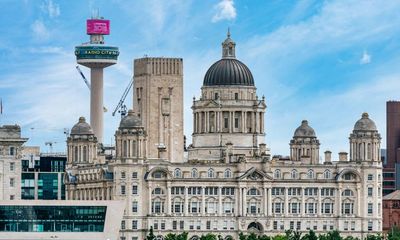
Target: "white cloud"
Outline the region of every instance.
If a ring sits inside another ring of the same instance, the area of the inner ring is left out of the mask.
[[[221,20],[231,20],[235,19],[237,15],[233,0],[220,0],[222,1],[215,5],[215,9],[217,9],[217,13],[213,16],[212,21],[213,22],[217,22]]]
[[[49,15],[50,18],[58,17],[60,14],[60,8],[58,4],[53,3],[53,1],[52,0],[48,0],[44,2],[41,7],[42,11]]]
[[[368,64],[371,62],[371,55],[368,54],[367,51],[364,51],[362,56],[360,60],[360,63],[361,65]]]
[[[46,26],[44,24],[41,20],[37,20],[31,25],[31,29],[33,32],[34,36],[40,40],[44,40],[49,38],[50,37],[50,33]]]

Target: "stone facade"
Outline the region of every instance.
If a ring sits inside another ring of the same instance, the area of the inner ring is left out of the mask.
[[[23,146],[22,145],[29,139],[21,137],[21,130],[20,126],[16,125],[5,125],[0,127],[0,192],[0,200],[16,200],[21,198],[21,162]]]
[[[272,156],[265,142],[264,115],[267,106],[264,97],[258,98],[251,73],[245,65],[236,59],[234,42],[229,35],[222,45],[223,58],[211,67],[206,75],[200,99],[193,99],[193,142],[188,148],[188,155],[184,158],[182,143],[176,150],[165,139],[183,140],[181,116],[183,104],[178,95],[183,89],[180,74],[176,79],[148,74],[143,76],[137,73],[144,71],[153,71],[154,62],[161,63],[167,59],[147,58],[135,61],[135,76],[136,106],[121,122],[116,134],[116,155],[103,161],[95,160],[106,158],[100,151],[96,151],[84,163],[70,153],[79,145],[97,144],[96,138],[86,122],[84,133],[71,132],[68,142],[68,162],[66,178],[67,199],[100,200],[112,199],[125,201],[125,212],[120,231],[120,240],[143,239],[151,226],[157,235],[164,235],[172,231],[177,232],[188,231],[191,238],[196,239],[201,235],[210,232],[237,239],[240,232],[251,232],[273,234],[281,234],[288,229],[303,231],[313,229],[320,234],[337,228],[345,235],[364,237],[369,233],[377,233],[382,231],[382,166],[379,155],[380,137],[373,122],[366,113],[356,123],[353,131],[350,135],[350,155],[341,152],[338,160],[333,161],[330,151],[326,151],[324,162],[319,161],[319,141],[315,132],[305,120],[296,130],[290,143],[291,157]],[[167,116],[163,115],[163,106],[169,106],[173,102]],[[172,92],[166,91],[165,86],[174,86]],[[164,134],[177,130],[172,137]],[[180,59],[178,68],[182,71],[182,63]],[[177,119],[177,124],[173,121],[164,119]],[[164,98],[170,99],[163,105]]]

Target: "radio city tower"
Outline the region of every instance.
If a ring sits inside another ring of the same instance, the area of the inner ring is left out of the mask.
[[[110,21],[97,17],[91,19],[87,19],[87,33],[90,37],[90,42],[75,47],[75,53],[78,64],[88,67],[91,71],[90,112],[90,123],[95,135],[97,138],[99,143],[103,143],[103,69],[117,63],[119,52],[118,47],[108,46],[104,44],[104,35],[110,35]]]

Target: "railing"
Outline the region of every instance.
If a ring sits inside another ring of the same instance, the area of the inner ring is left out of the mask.
[[[40,153],[40,156],[43,157],[65,157],[67,156],[65,152],[54,152],[52,153]]]

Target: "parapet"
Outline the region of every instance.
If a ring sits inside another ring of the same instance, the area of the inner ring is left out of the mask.
[[[153,57],[143,57],[145,58],[135,59],[134,62],[134,77],[140,76],[147,75],[183,75],[183,58],[175,58]]]

